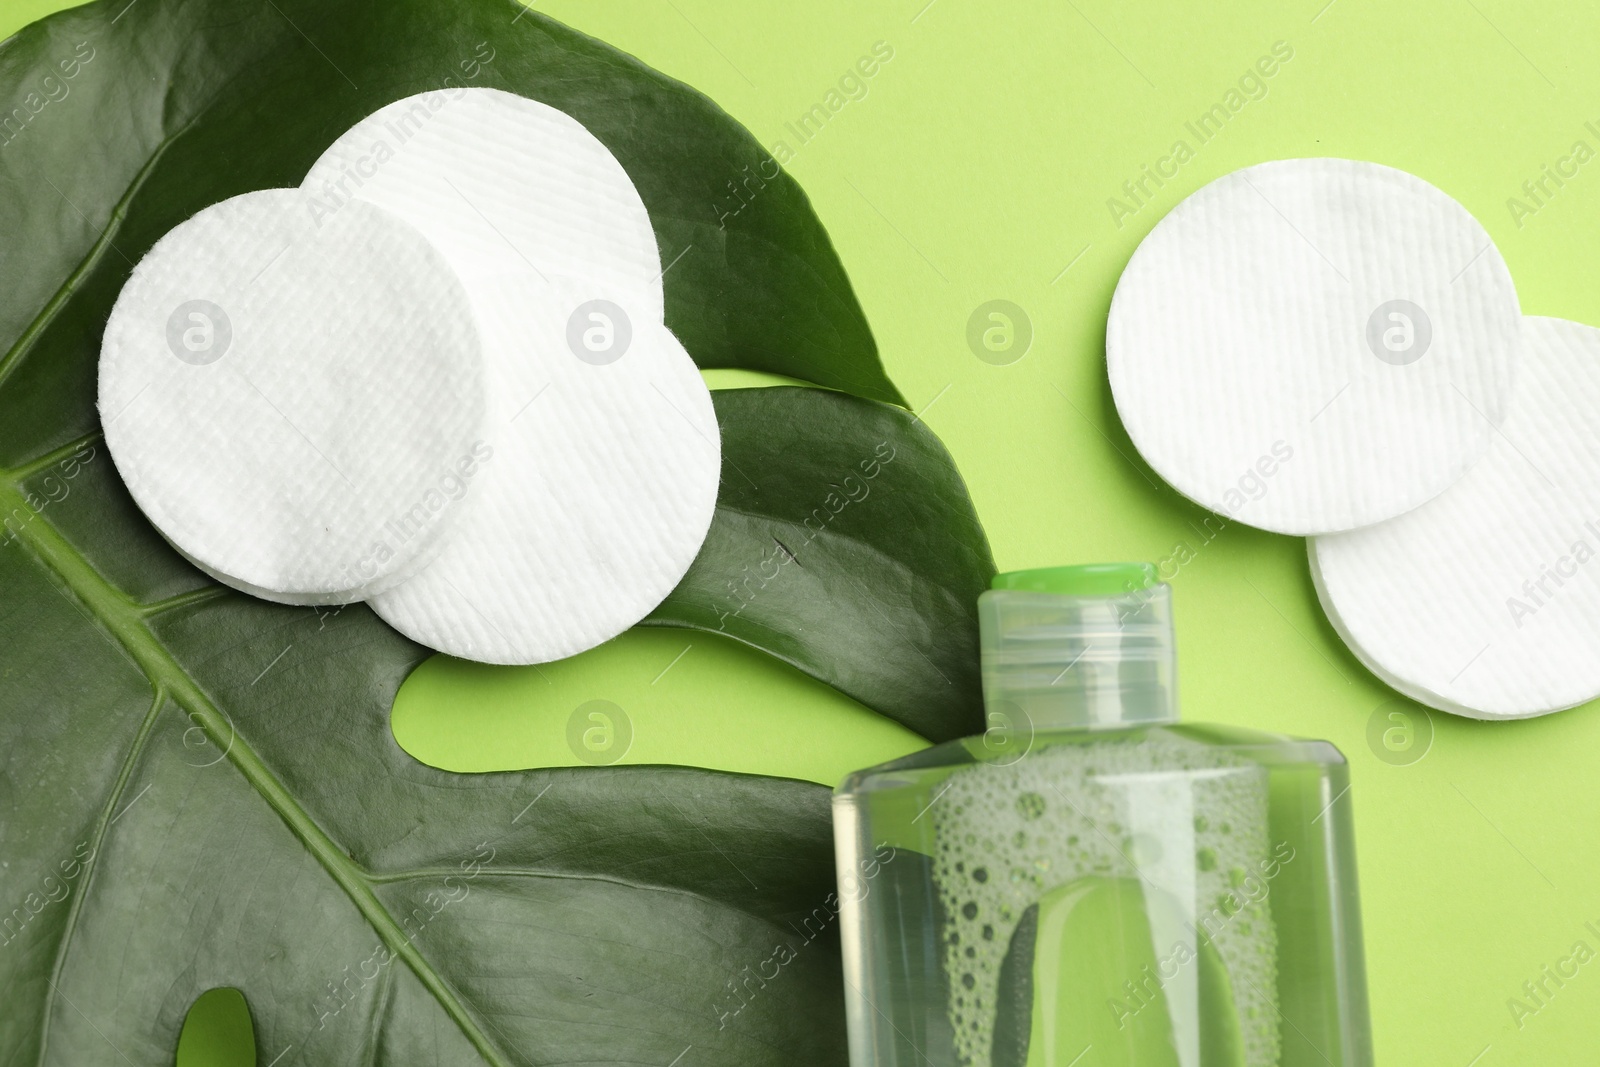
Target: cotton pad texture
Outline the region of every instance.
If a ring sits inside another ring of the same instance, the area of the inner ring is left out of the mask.
[[[1357,529],[1403,514],[1446,491],[1483,456],[1506,416],[1516,373],[1520,310],[1509,271],[1481,225],[1450,197],[1418,178],[1381,165],[1337,159],[1303,159],[1264,163],[1218,178],[1180,203],[1139,245],[1116,287],[1106,331],[1108,372],[1117,410],[1135,446],[1156,471],[1189,499],[1247,525],[1287,534],[1314,535]]]
[[[710,394],[692,361],[671,333],[648,315],[648,299],[558,275],[546,280],[526,271],[474,283],[474,295],[484,307],[485,350],[494,409],[487,441],[493,449],[465,518],[437,559],[413,579],[370,601],[379,615],[408,637],[457,656],[496,664],[541,663],[574,654],[614,637],[647,615],[680,582],[704,540],[714,513],[721,461],[719,434]]]
[[[393,587],[427,562],[456,513],[427,507],[459,455],[468,454],[484,430],[486,402],[481,343],[468,295],[438,251],[414,227],[365,202],[318,221],[300,190],[268,190],[240,195],[206,209],[165,235],[135,268],[112,310],[103,338],[99,375],[99,407],[109,452],[138,505],[175,548],[218,579],[263,598],[290,603],[344,603]]]
[[[299,189],[248,194],[209,208],[159,241],[124,288],[103,341],[100,404],[110,450],[142,509],[181,553],[218,580],[284,604],[368,602],[399,631],[442,652],[498,664],[542,663],[595,647],[641,620],[678,585],[698,553],[714,516],[722,453],[714,406],[696,365],[664,324],[662,266],[649,216],[629,177],[609,151],[574,119],[546,105],[494,90],[453,88],[398,100],[359,122],[324,152]]]
[[[390,210],[422,230],[470,285],[477,278],[499,278],[530,269],[542,276],[566,275],[590,279],[604,289],[634,290],[645,302],[640,317],[663,321],[662,266],[648,212],[628,175],[607,148],[575,119],[542,103],[491,88],[457,88],[426,92],[391,103],[356,124],[323,153],[301,184],[322,216],[333,216],[352,200],[371,202]]]
[[[642,619],[678,584],[700,548],[714,512],[720,465],[719,436],[708,389],[674,336],[665,328],[661,261],[648,213],[621,164],[584,126],[554,108],[493,89],[426,92],[388,105],[344,133],[315,164],[301,186],[328,212],[354,200],[376,203],[411,222],[439,248],[467,285],[484,326],[486,371],[495,404],[472,507],[438,559],[409,582],[370,600],[378,615],[415,640],[466,659],[508,664],[547,662],[599,645]]]
[[[1450,489],[1407,515],[1366,529],[1316,538],[1309,543],[1313,575],[1324,610],[1348,645],[1374,673],[1404,694],[1428,706],[1478,718],[1511,719],[1564,710],[1600,696],[1600,447],[1600,330],[1555,318],[1525,318],[1523,360],[1509,417],[1482,460]]]

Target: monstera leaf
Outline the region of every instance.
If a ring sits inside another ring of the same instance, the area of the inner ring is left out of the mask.
[[[391,696],[422,653],[360,607],[321,617],[211,588],[140,602],[98,572],[136,563],[113,538],[174,578],[177,571],[115,496],[96,497],[96,452],[56,508],[102,511],[101,546],[79,546],[41,515],[0,558],[6,601],[3,705],[5,901],[0,1063],[170,1065],[188,1005],[209,987],[234,986],[251,1004],[261,1064],[402,1064],[669,1063],[692,1045],[698,1064],[814,1064],[844,1061],[826,789],[796,782],[672,768],[589,769],[464,776],[424,767],[400,751],[386,725]]]
[[[237,987],[249,1002],[260,1064],[842,1064],[845,1060],[827,791],[816,785],[683,768],[636,767],[458,775],[419,765],[397,747],[386,722],[396,687],[424,654],[359,605],[336,611],[275,606],[217,587],[174,554],[134,508],[99,438],[92,391],[101,328],[130,265],[169,227],[218,198],[295,181],[338,132],[384,102],[443,82],[492,85],[547,100],[576,114],[609,144],[639,184],[668,254],[668,319],[701,365],[768,369],[859,394],[790,388],[719,393],[725,476],[711,537],[684,584],[649,622],[716,630],[781,657],[935,739],[976,728],[973,599],[994,569],[962,484],[938,442],[894,401],[844,274],[798,188],[780,175],[731,219],[715,206],[731,172],[764,157],[750,137],[701,97],[599,44],[500,0],[319,3],[305,0],[120,0],[54,16],[0,47],[0,548],[0,1064],[170,1064],[186,1010],[208,988]]]
[[[8,1008],[0,1016],[0,1062],[169,1064],[188,1005],[209,988],[237,987],[250,1002],[263,1063],[668,1063],[692,1046],[700,1064],[842,1064],[845,1057],[826,789],[803,783],[698,770],[640,767],[458,775],[417,764],[396,745],[386,720],[398,684],[427,651],[398,636],[361,605],[335,611],[275,606],[213,585],[174,554],[139,515],[95,436],[0,475],[8,538],[0,554],[0,858],[0,974]],[[717,394],[730,475],[705,552],[654,622],[723,629],[864,695],[899,690],[904,720],[939,733],[971,728],[975,704],[952,701],[941,690],[970,683],[970,626],[943,580],[979,585],[991,568],[968,511],[941,496],[960,485],[933,438],[900,409],[811,389],[757,389]],[[936,550],[938,523],[979,539]],[[733,486],[742,470],[764,481]]]

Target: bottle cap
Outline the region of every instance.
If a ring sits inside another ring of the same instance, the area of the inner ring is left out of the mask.
[[[1032,730],[1106,727],[1177,722],[1175,646],[1170,586],[1160,581],[1156,566],[1146,563],[1111,563],[1054,567],[1001,573],[979,599],[980,642],[986,710],[1013,719],[1019,714]]]

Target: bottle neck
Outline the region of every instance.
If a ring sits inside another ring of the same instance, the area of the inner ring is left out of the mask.
[[[1032,730],[1096,729],[1177,722],[1176,657],[1169,585],[1158,583],[1109,595],[1076,595],[1020,589],[990,589],[979,597],[981,668],[986,710],[1015,718],[1019,713]]]

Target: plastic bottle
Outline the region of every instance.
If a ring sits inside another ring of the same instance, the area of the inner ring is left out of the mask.
[[[986,732],[849,776],[834,793],[834,813],[852,1065],[862,1067],[1360,1067],[1371,1062],[1347,766],[1330,743],[1178,721],[1171,591],[1148,564],[1104,564],[1001,573],[979,600]]]

